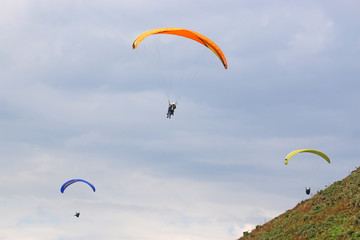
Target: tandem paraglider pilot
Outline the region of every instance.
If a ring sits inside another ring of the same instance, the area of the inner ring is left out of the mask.
[[[177,102],[176,102],[172,104],[169,100],[169,105],[167,114],[167,118],[171,119],[171,116],[175,115],[174,114],[174,110],[175,112]]]

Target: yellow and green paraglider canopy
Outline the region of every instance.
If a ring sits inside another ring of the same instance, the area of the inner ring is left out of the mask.
[[[325,159],[328,163],[330,163],[330,159],[329,158],[325,153],[312,149],[298,149],[300,150],[295,150],[291,152],[286,156],[285,161],[285,165],[287,165],[289,160],[295,155],[299,153],[307,152],[319,155],[320,156]]]

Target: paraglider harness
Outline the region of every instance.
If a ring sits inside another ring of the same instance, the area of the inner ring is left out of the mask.
[[[79,217],[80,216],[80,212],[76,212],[74,216]]]
[[[311,189],[310,187],[306,187],[305,189],[305,193],[308,195],[310,195]]]
[[[177,102],[176,102],[173,104],[170,103],[170,101],[169,101],[169,105],[167,114],[167,118],[171,119],[171,116],[174,115],[174,111],[176,108],[176,106]]]

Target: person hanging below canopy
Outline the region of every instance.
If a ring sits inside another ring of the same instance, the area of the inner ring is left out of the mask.
[[[177,102],[173,103],[172,102],[171,104],[169,100],[169,104],[167,115],[167,118],[171,119],[171,116],[175,115],[174,114],[174,112],[176,108]]]

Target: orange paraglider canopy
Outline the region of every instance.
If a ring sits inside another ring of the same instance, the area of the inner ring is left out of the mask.
[[[179,28],[157,28],[159,29],[155,29],[147,31],[139,35],[134,41],[132,45],[133,49],[137,48],[138,44],[142,41],[147,37],[151,35],[158,34],[168,34],[180,36],[191,39],[198,42],[203,45],[212,50],[218,57],[222,63],[225,69],[227,69],[227,62],[225,57],[221,49],[212,41],[208,38],[196,32],[190,30]]]

